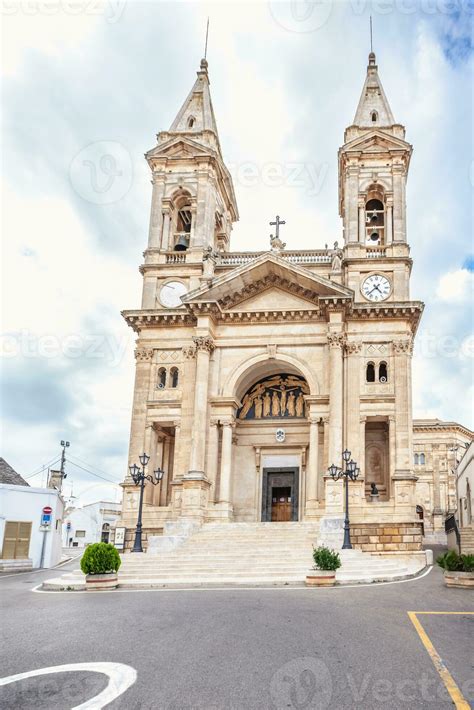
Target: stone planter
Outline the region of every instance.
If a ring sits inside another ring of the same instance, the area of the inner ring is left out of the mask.
[[[474,572],[447,571],[447,569],[444,573],[444,578],[446,586],[449,587],[467,589],[474,589]]]
[[[95,591],[115,589],[118,585],[118,577],[117,572],[109,572],[102,574],[90,574],[86,575],[86,590]]]
[[[324,570],[312,569],[307,573],[305,582],[306,586],[322,586],[326,587],[335,585],[336,577],[336,571],[332,570]]]

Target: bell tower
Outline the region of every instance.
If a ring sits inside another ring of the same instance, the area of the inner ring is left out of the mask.
[[[160,132],[157,136],[158,145],[145,155],[152,172],[153,192],[149,236],[149,248],[170,251],[204,250],[209,247],[221,251],[228,250],[232,223],[238,219],[238,211],[231,176],[224,163],[210,93],[207,61],[203,59],[194,85],[168,131]]]
[[[413,147],[405,139],[405,127],[396,122],[379,77],[375,54],[370,52],[366,78],[353,123],[345,131],[344,144],[339,151],[339,213],[342,218],[346,261],[349,271],[347,284],[354,289],[359,300],[364,296],[363,286],[359,283],[361,270],[351,260],[373,260],[372,266],[387,276],[382,294],[375,289],[374,296],[380,300],[404,301],[409,299],[409,274],[411,266],[406,227],[406,182]],[[392,259],[402,260],[398,265]]]

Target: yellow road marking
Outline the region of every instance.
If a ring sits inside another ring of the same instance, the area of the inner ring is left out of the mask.
[[[441,614],[458,615],[469,615],[474,614],[474,612],[407,612],[409,617],[413,624],[434,665],[440,676],[457,710],[471,710],[471,706],[466,700],[431,641],[416,615],[426,614],[441,615]]]

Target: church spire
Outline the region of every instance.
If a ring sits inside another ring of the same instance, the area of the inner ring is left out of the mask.
[[[362,128],[385,128],[392,127],[396,123],[382,85],[378,72],[375,53],[371,51],[368,58],[367,75],[354,119],[353,125]]]
[[[186,133],[197,140],[217,149],[221,153],[217,127],[210,92],[210,85],[208,73],[208,62],[204,57],[200,64],[200,69],[197,73],[197,78],[191,90],[173,122],[168,133]]]

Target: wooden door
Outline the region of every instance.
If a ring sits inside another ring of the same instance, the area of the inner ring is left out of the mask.
[[[25,522],[7,521],[5,525],[5,529],[2,553],[2,559],[27,559],[29,554],[32,522]]]
[[[292,506],[291,487],[280,487],[276,488],[272,488],[272,498],[271,521],[274,522],[286,522],[291,521],[292,515]]]

